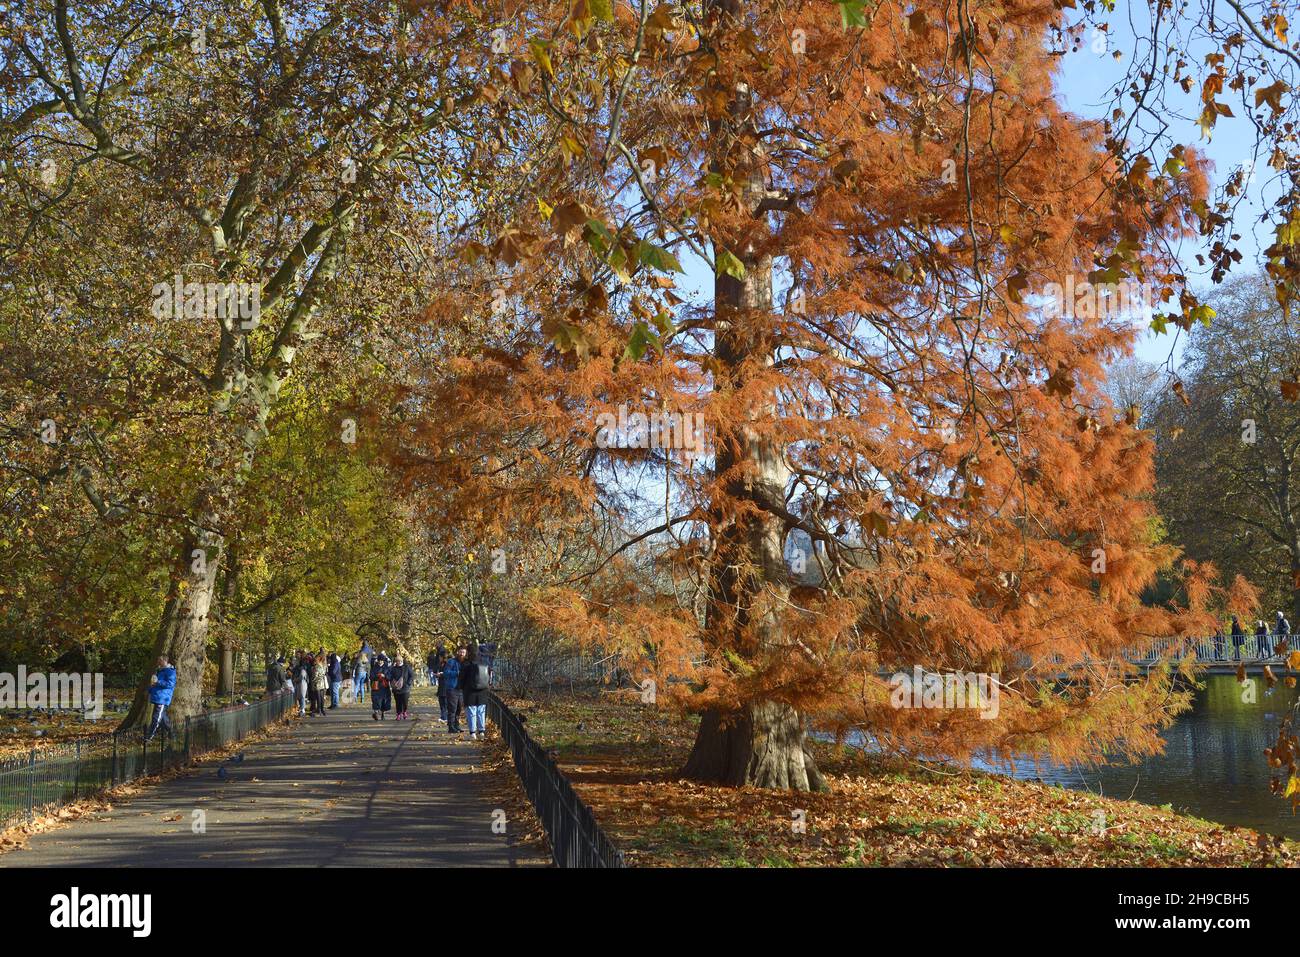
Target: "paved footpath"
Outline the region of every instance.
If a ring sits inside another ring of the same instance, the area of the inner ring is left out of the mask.
[[[242,762],[208,763],[184,775],[148,788],[108,810],[31,838],[24,848],[0,855],[0,867],[63,866],[117,867],[338,866],[407,867],[512,866],[537,860],[518,861],[505,835],[492,833],[494,802],[487,796],[479,760],[482,745],[448,733],[435,708],[415,707],[412,720],[375,722],[364,705],[329,710],[325,717],[295,719],[292,730],[244,749]],[[206,833],[192,833],[195,809],[205,811]]]

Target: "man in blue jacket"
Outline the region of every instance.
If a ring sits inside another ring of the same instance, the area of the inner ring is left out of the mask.
[[[458,689],[460,668],[466,654],[466,649],[460,647],[453,658],[448,658],[444,665],[440,680],[440,689],[445,687],[447,704],[446,711],[449,732],[459,734],[460,730],[459,720],[463,707],[463,693]]]
[[[150,742],[162,725],[170,734],[171,726],[165,711],[172,701],[177,675],[175,667],[170,664],[166,655],[159,657],[157,663],[158,667],[148,696],[153,706],[153,716],[145,740]]]
[[[328,660],[328,666],[327,670],[331,700],[330,709],[334,709],[339,706],[340,694],[340,688],[342,680],[342,665],[341,658],[335,653],[330,653]]]

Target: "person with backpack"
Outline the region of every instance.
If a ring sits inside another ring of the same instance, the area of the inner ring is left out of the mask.
[[[175,667],[170,664],[167,656],[163,655],[157,659],[157,671],[153,677],[148,697],[153,707],[152,718],[145,737],[145,743],[150,742],[162,726],[169,734],[171,730],[170,723],[166,716],[167,707],[171,704],[178,674]]]
[[[462,693],[467,717],[468,736],[472,740],[485,737],[485,715],[490,676],[488,665],[480,659],[479,648],[471,644],[459,670],[459,687]]]
[[[389,671],[389,683],[393,693],[395,716],[396,720],[404,720],[409,718],[408,709],[409,699],[415,675],[412,667],[404,662],[403,656],[399,654],[395,656],[393,665]]]
[[[460,734],[459,720],[463,705],[463,695],[459,687],[459,678],[461,663],[466,656],[466,649],[462,647],[456,650],[455,657],[448,658],[444,664],[441,676],[441,687],[446,688],[446,717],[449,733]]]
[[[285,659],[282,655],[268,666],[266,676],[266,693],[272,695],[277,694],[283,690],[287,680],[285,669]]]
[[[372,720],[383,720],[387,712],[391,707],[391,690],[389,684],[389,671],[385,657],[382,653],[375,657],[370,672],[370,679],[372,710]]]

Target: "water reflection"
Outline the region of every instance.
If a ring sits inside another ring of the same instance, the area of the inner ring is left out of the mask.
[[[1243,701],[1242,688],[1231,674],[1204,677],[1204,688],[1197,692],[1193,707],[1164,732],[1166,751],[1137,765],[1096,767],[1054,766],[1021,762],[1013,769],[1007,764],[977,763],[980,767],[1017,777],[1088,790],[1110,797],[1132,799],[1159,806],[1169,804],[1175,810],[1217,822],[1244,826],[1290,837],[1300,837],[1300,816],[1292,816],[1289,803],[1273,796],[1268,791],[1269,771],[1262,752],[1275,741],[1278,722],[1293,704],[1299,692],[1280,683],[1266,692],[1262,678],[1256,678],[1256,702]]]

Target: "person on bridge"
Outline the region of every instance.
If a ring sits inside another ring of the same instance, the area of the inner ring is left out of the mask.
[[[1215,659],[1220,661],[1224,659],[1224,642],[1225,640],[1221,626],[1217,627],[1213,637],[1214,649],[1214,655]]]
[[[490,676],[488,664],[480,659],[479,647],[471,644],[459,670],[459,685],[463,698],[467,715],[468,735],[471,740],[485,737],[485,715]]]
[[[377,720],[383,720],[387,712],[391,707],[391,693],[389,685],[389,671],[385,656],[381,653],[373,660],[370,675],[372,710],[372,719]]]
[[[1272,656],[1272,649],[1270,645],[1268,628],[1263,620],[1257,620],[1255,633],[1256,641],[1256,649],[1258,657],[1263,658],[1268,658]]]
[[[340,688],[342,680],[342,660],[338,654],[331,652],[329,656],[327,670],[329,683],[330,701],[329,709],[335,709],[339,706],[340,694]]]
[[[157,659],[157,671],[153,677],[149,694],[149,699],[153,706],[152,720],[145,737],[145,742],[150,742],[161,726],[170,733],[171,727],[166,715],[166,710],[172,701],[177,675],[175,667],[170,664],[167,656],[163,655]]]
[[[463,694],[459,687],[459,677],[461,665],[467,654],[466,647],[457,648],[455,657],[448,658],[444,665],[441,677],[441,687],[446,688],[446,717],[449,733],[460,734],[459,720],[463,705]]]
[[[1276,612],[1274,632],[1280,640],[1285,640],[1289,639],[1290,631],[1290,623],[1280,610]]]
[[[1231,625],[1231,635],[1234,647],[1234,660],[1240,660],[1242,647],[1244,642],[1245,634],[1237,615],[1233,615]]]
[[[394,706],[396,720],[406,720],[409,716],[408,711],[409,699],[414,679],[414,672],[411,666],[405,662],[402,654],[397,654],[389,671],[389,682],[395,701]]]

